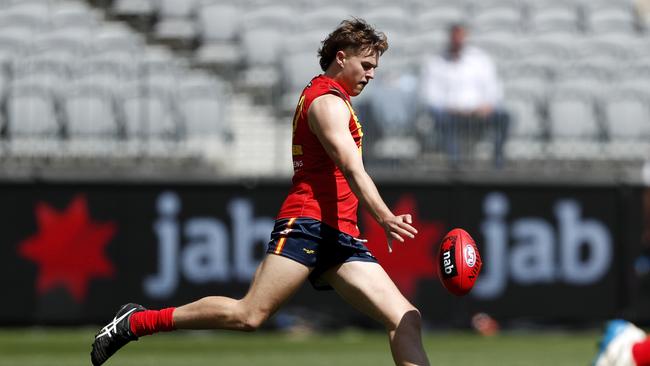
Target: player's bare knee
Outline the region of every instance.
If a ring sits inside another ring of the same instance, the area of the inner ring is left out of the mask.
[[[261,327],[264,323],[270,316],[271,312],[263,309],[250,309],[244,313],[240,320],[240,329],[247,332],[251,332],[255,331]]]
[[[252,332],[255,331],[261,327],[268,318],[269,317],[265,314],[259,313],[249,315],[245,320],[243,324],[243,330],[248,332]]]

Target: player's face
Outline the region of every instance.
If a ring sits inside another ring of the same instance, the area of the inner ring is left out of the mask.
[[[342,85],[351,96],[355,96],[361,93],[361,92],[370,80],[374,78],[375,70],[378,66],[379,57],[376,51],[366,51],[359,54],[346,54],[344,61],[344,65],[342,73]]]

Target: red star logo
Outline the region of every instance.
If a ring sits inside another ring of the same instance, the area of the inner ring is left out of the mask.
[[[104,249],[116,231],[116,226],[111,222],[93,222],[89,216],[86,198],[80,195],[75,198],[63,212],[58,212],[46,203],[37,203],[35,211],[39,232],[19,244],[19,251],[20,255],[35,262],[40,267],[36,287],[37,293],[42,294],[51,289],[60,286],[65,287],[77,302],[82,302],[86,297],[88,285],[91,278],[112,277],[114,270],[112,264],[105,256]]]
[[[367,212],[363,212],[362,217],[364,229],[373,254],[406,297],[413,298],[418,280],[425,278],[437,278],[436,261],[436,250],[444,232],[445,225],[440,222],[426,222],[421,220],[418,215],[415,198],[409,195],[401,198],[392,209],[396,214],[411,213],[413,220],[413,226],[419,231],[414,240],[406,238],[404,243],[393,241],[393,252],[389,253],[387,248],[385,232]]]

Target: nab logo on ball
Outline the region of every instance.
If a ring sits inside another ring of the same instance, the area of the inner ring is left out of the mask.
[[[444,238],[441,244],[439,252],[439,266],[440,278],[443,285],[448,291],[455,295],[460,296],[467,294],[473,287],[477,279],[482,266],[482,262],[478,250],[474,241],[466,231],[457,228],[450,231]]]
[[[457,272],[455,264],[455,249],[455,245],[452,244],[449,250],[445,250],[441,257],[441,261],[442,261],[441,265],[444,270],[442,275],[446,278],[449,278],[457,276]],[[452,239],[455,241],[455,238]]]

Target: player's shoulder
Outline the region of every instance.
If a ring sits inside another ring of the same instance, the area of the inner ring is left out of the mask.
[[[319,114],[323,113],[334,112],[345,110],[348,110],[345,100],[340,96],[334,93],[326,93],[316,97],[311,103],[310,112]]]

